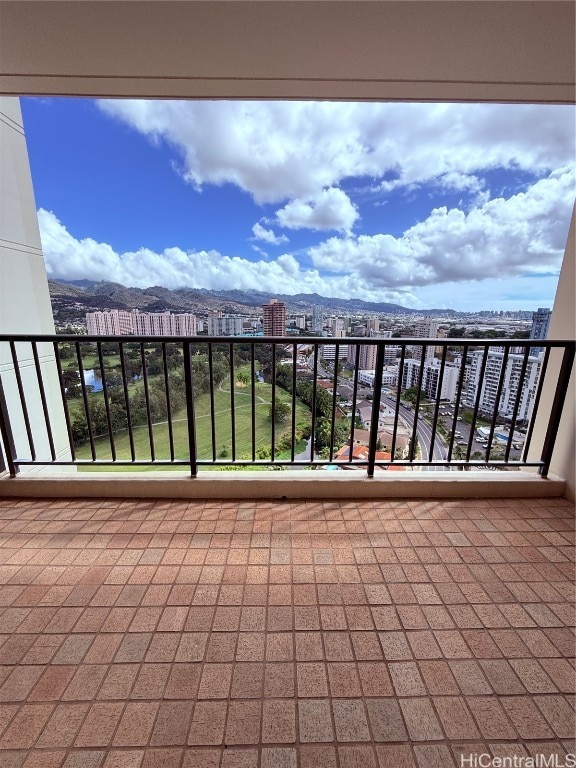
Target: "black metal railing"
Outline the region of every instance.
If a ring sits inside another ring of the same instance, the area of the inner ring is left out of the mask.
[[[193,478],[204,467],[364,469],[370,478],[376,470],[419,468],[441,470],[476,468],[509,469],[535,466],[544,477],[548,472],[574,361],[575,341],[538,341],[538,348],[513,340],[439,339],[331,339],[299,337],[98,337],[60,336],[0,336],[0,461],[13,477],[25,466],[73,466],[84,469],[127,468],[188,468]],[[359,374],[362,347],[371,346],[374,374]],[[546,419],[546,436],[535,445],[534,428],[536,417]]]

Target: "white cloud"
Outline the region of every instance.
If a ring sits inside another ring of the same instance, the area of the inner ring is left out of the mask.
[[[260,290],[275,294],[318,293],[329,296],[353,296],[368,300],[413,303],[415,296],[402,290],[373,290],[354,274],[333,278],[323,278],[316,269],[302,269],[293,254],[284,254],[276,258],[256,261],[223,255],[216,251],[185,251],[177,247],[166,248],[160,254],[144,247],[134,252],[118,253],[110,245],[87,238],[78,241],[52,212],[40,209],[38,216],[47,273],[50,278],[106,280],[132,287],[144,288],[154,285],[162,285],[169,288],[190,287],[223,290],[233,287],[240,290]]]
[[[271,230],[265,228],[258,222],[251,228],[255,238],[273,245],[276,245],[289,242],[288,238],[284,235],[277,235]]]
[[[306,228],[314,230],[351,230],[359,215],[357,208],[343,191],[337,188],[329,188],[323,190],[315,196],[307,199],[294,199],[276,213],[277,220],[281,227],[295,229]]]
[[[333,237],[308,251],[315,267],[336,274],[352,273],[373,287],[419,286],[471,280],[480,280],[557,271],[563,254],[571,210],[574,203],[575,183],[574,170],[565,168],[554,172],[523,192],[506,199],[500,198],[488,201],[466,213],[458,209],[436,208],[428,218],[407,230],[398,238],[384,234],[343,238]]]
[[[480,183],[474,178],[479,172],[497,168],[518,169],[539,175],[574,162],[574,107],[565,105],[354,103],[308,102],[169,101],[105,100],[98,102],[101,109],[154,141],[164,141],[175,148],[181,159],[181,174],[198,189],[204,184],[235,184],[261,203],[310,198],[348,177],[370,177],[375,183],[387,177],[383,188],[420,184],[434,180],[463,190]]]
[[[526,307],[520,286],[536,297],[532,306],[544,306],[557,280],[575,194],[575,170],[565,168],[554,172],[525,191],[511,197],[485,201],[467,212],[441,207],[398,237],[386,234],[332,237],[307,251],[313,267],[304,267],[292,253],[256,260],[224,255],[214,250],[188,251],[173,246],[158,253],[144,247],[135,252],[117,253],[111,245],[88,238],[80,240],[74,237],[53,213],[40,209],[38,215],[48,276],[70,279],[104,279],[142,288],[157,284],[172,288],[185,286],[212,289],[257,289],[273,294],[313,293],[374,301],[386,301],[414,307],[451,307],[459,309]]]

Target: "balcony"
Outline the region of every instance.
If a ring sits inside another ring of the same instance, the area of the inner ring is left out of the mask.
[[[513,484],[518,494],[523,486],[533,493],[535,480],[540,494],[558,493],[558,484],[546,483],[574,361],[574,341],[541,341],[537,357],[531,345],[519,346],[518,340],[393,339],[400,350],[396,365],[398,387],[382,386],[386,339],[349,339],[335,344],[335,360],[342,361],[341,348],[347,347],[347,365],[328,363],[320,356],[325,339],[270,337],[200,337],[0,336],[3,358],[9,362],[0,378],[1,413],[0,429],[10,480],[1,483],[8,493],[15,494],[25,481],[44,485],[53,472],[67,470],[74,488],[146,479],[133,471],[181,470],[158,476],[163,485],[185,478],[214,482],[258,476],[236,473],[215,475],[207,470],[267,470],[266,482],[279,489],[271,495],[290,496],[283,489],[300,481],[308,485],[339,479],[338,492],[344,492],[344,482],[372,481],[371,494],[388,494],[391,485],[423,478],[436,483],[445,496],[460,478],[453,472],[467,470],[465,480],[475,479],[486,470],[501,470],[493,482]],[[369,385],[359,382],[361,348],[367,344],[376,348],[376,367]],[[484,372],[493,356],[500,362],[496,391],[484,387]],[[458,374],[449,390],[443,386],[449,365]],[[538,418],[547,424],[540,439],[533,436]],[[551,402],[542,408],[542,391],[555,391]],[[440,358],[432,360],[428,350],[441,348]],[[198,492],[188,483],[186,494]],[[115,472],[98,477],[102,469]],[[302,347],[308,352],[302,364]],[[476,365],[472,376],[471,354]],[[269,470],[288,470],[280,475]]]
[[[109,499],[0,500],[0,763],[4,766],[222,768],[331,768],[409,766],[455,768],[482,754],[482,759],[545,756],[548,765],[569,765],[565,754],[574,752],[574,617],[572,600],[574,508],[563,499],[420,501],[268,501],[113,500]]]

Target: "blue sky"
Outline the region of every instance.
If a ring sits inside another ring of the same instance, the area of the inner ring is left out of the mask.
[[[111,280],[139,287],[147,286],[260,289],[271,294],[305,292],[399,303],[414,308],[448,307],[466,311],[481,309],[531,309],[552,304],[575,195],[575,110],[569,106],[457,104],[382,104],[270,102],[196,102],[22,98],[22,108],[47,270],[51,278]]]

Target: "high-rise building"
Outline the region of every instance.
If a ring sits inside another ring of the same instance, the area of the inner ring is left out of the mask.
[[[372,344],[367,345],[364,344],[360,345],[350,345],[348,348],[347,363],[354,366],[356,362],[357,349],[359,348],[358,359],[358,366],[359,370],[375,370],[376,366],[377,350],[377,346]]]
[[[286,336],[286,307],[284,303],[272,298],[268,304],[262,306],[263,314],[263,330],[264,336]]]
[[[440,384],[441,363],[436,358],[424,362],[421,390],[431,399],[447,400],[451,402],[455,400],[460,370],[460,366],[454,363],[446,363]],[[420,374],[421,360],[405,359],[402,373],[402,390],[418,386]]]
[[[475,351],[470,354],[470,368],[465,402],[470,408],[475,406],[479,386],[480,390],[479,408],[481,412],[489,415],[496,414],[503,417],[509,417],[513,415],[517,397],[520,399],[517,415],[518,420],[528,420],[532,412],[542,360],[541,356],[532,356],[528,358],[526,373],[521,383],[520,376],[524,362],[524,354],[509,354],[503,378],[501,393],[498,404],[496,401],[502,370],[505,352],[491,350],[488,354],[485,372],[482,381],[479,381],[484,351]]]
[[[208,317],[207,320],[208,336],[235,336],[243,334],[244,318],[226,316],[222,317]]]
[[[86,313],[86,322],[88,335],[129,335],[133,333],[133,313],[128,311],[118,310],[111,310],[107,311],[99,311]]]
[[[538,310],[532,314],[532,324],[530,334],[530,338],[539,339],[546,339],[547,337],[549,325],[551,317],[551,310],[546,308],[538,308]],[[544,352],[543,348],[532,347],[530,351],[530,356],[535,356]]]
[[[546,308],[538,308],[538,310],[532,314],[532,325],[530,334],[530,338],[539,339],[546,339],[551,316],[551,310]]]
[[[369,335],[378,335],[380,330],[380,319],[376,317],[372,317],[367,320],[367,330]]]
[[[336,357],[336,344],[329,344],[319,347],[320,354],[323,359],[327,361],[335,361]],[[338,347],[338,357],[339,361],[347,360],[349,349],[348,345],[344,344],[340,344]]]
[[[310,331],[315,335],[322,336],[323,332],[324,322],[323,307],[319,305],[313,305],[312,316]]]
[[[438,324],[439,323],[432,318],[427,316],[415,325],[415,338],[432,339],[437,338]],[[423,348],[417,344],[411,347],[413,360],[421,360]],[[426,361],[432,360],[435,356],[435,346],[431,345],[425,347],[425,357]]]
[[[87,335],[128,335],[135,334],[145,336],[195,336],[197,332],[197,320],[195,315],[189,313],[173,314],[169,312],[153,313],[134,311],[111,310],[102,312],[91,312],[86,314]]]

